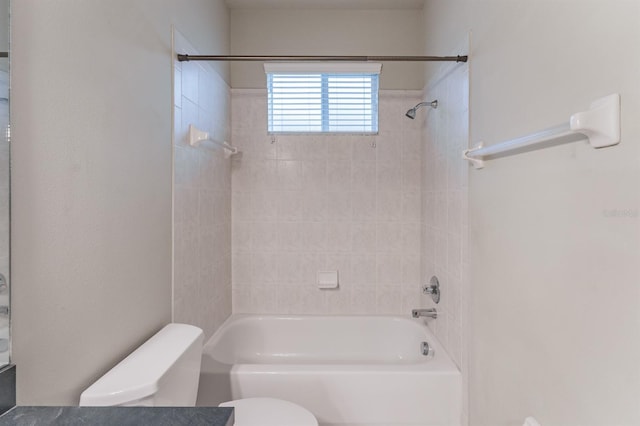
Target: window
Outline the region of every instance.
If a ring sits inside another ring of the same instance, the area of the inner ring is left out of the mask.
[[[266,64],[268,96],[268,133],[335,133],[378,134],[378,85],[380,64],[288,64]]]

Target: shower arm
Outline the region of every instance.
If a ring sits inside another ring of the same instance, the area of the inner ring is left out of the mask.
[[[432,108],[437,109],[438,107],[438,101],[437,99],[432,101],[427,101],[421,102],[412,108],[407,111],[405,115],[409,118],[411,119],[415,119],[416,114],[417,110],[424,106],[429,106]]]
[[[416,110],[424,106],[429,106],[435,109],[436,108],[438,107],[438,100],[433,100],[435,101],[428,101],[422,102],[416,105],[413,109],[417,109]]]

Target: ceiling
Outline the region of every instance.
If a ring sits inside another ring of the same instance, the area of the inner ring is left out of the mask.
[[[423,8],[424,0],[226,0],[228,7],[232,9],[414,9],[419,10]]]

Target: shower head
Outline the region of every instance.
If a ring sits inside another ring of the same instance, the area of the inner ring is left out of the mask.
[[[430,102],[422,102],[418,104],[417,105],[406,112],[406,116],[411,119],[415,119],[417,109],[427,105],[435,109],[438,107],[438,100],[434,100]]]

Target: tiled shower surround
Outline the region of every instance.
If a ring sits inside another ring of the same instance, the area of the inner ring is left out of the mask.
[[[376,136],[277,135],[271,138],[266,131],[266,90],[232,90],[232,142],[244,153],[232,162],[233,190],[233,311],[238,313],[361,314],[367,313],[408,315],[418,305],[421,268],[421,121],[405,118],[405,112],[421,100],[421,91],[380,91],[380,134]],[[340,286],[335,290],[319,290],[316,285],[317,271],[338,270]]]
[[[422,296],[422,306],[436,307],[439,313],[438,319],[428,323],[463,374],[463,424],[467,424],[467,387],[468,367],[467,358],[468,302],[469,292],[467,236],[468,232],[467,214],[468,164],[461,159],[461,154],[468,144],[469,114],[468,65],[445,66],[428,85],[425,91],[425,100],[437,99],[439,103],[437,110],[428,110],[423,115],[423,163],[422,200],[423,204],[422,231],[422,274],[425,284],[433,274],[439,277],[442,293],[441,302],[436,306],[429,296]]]
[[[174,122],[175,134],[174,157],[174,277],[173,316],[174,322],[184,322],[201,327],[207,336],[211,335],[231,313],[231,160],[225,158],[222,149],[206,142],[197,147],[191,147],[186,137],[190,123],[208,132],[217,140],[230,140],[230,88],[215,70],[205,63],[181,63],[176,61],[174,73]],[[180,34],[175,33],[176,50],[197,54]]]
[[[9,76],[6,63],[0,63],[0,131],[2,131],[2,135],[0,135],[0,178],[0,273],[4,275],[8,280],[10,275],[9,248],[10,219],[9,214],[10,185],[9,172],[10,164],[9,160],[10,154],[10,147],[7,130],[9,123]],[[0,366],[9,362],[9,351],[7,342],[9,338],[9,322],[7,317],[0,313]],[[9,306],[9,290],[7,286],[0,289],[0,306]]]

